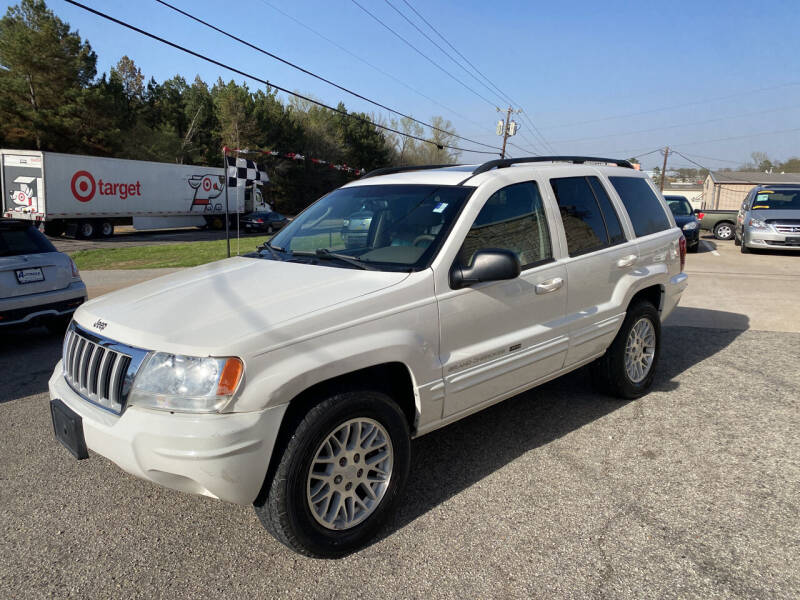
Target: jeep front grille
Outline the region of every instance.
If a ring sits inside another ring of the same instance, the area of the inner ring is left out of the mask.
[[[73,323],[68,330],[64,341],[62,365],[65,379],[74,391],[90,402],[117,414],[122,412],[135,374],[147,352],[137,348],[128,347],[103,337],[81,330]]]

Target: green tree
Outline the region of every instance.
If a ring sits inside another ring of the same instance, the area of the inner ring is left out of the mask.
[[[74,136],[86,116],[82,111],[84,107],[84,93],[96,75],[96,56],[89,44],[53,13],[42,0],[22,0],[21,4],[9,8],[0,22],[0,125],[5,143],[45,150],[77,150],[81,144]]]
[[[231,148],[245,148],[255,143],[257,136],[257,125],[254,115],[254,104],[252,96],[246,84],[238,85],[232,80],[226,84],[220,78],[211,90],[218,121],[218,134],[223,144]]]
[[[118,78],[121,83],[124,94],[130,99],[137,98],[141,100],[144,94],[144,77],[139,67],[135,65],[134,61],[125,54],[118,62],[116,66],[111,69],[110,78]]]

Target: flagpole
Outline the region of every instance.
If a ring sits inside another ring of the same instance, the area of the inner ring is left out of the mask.
[[[225,225],[227,249],[227,257],[231,258],[229,227],[229,212],[228,189],[228,185],[229,179],[228,175],[227,154],[227,147],[223,145],[223,167],[225,182]]]

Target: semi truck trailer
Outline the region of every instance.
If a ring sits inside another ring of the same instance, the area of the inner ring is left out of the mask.
[[[226,211],[225,177],[223,167],[197,166],[35,151],[2,149],[0,153],[0,186],[2,190],[2,217],[35,222],[44,233],[55,236],[65,233],[81,238],[113,236],[115,226],[130,225],[139,230],[195,226],[201,227],[224,228]],[[228,215],[243,214],[264,206],[261,194],[257,187],[230,188],[228,195]]]

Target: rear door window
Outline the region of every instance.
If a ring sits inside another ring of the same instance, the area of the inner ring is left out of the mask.
[[[645,180],[637,177],[608,177],[619,195],[632,222],[635,234],[639,237],[670,229],[671,225],[661,201]]]
[[[581,177],[556,178],[549,180],[558,203],[567,241],[568,250],[571,257],[601,249],[624,240],[619,220],[600,182],[593,177]],[[601,210],[601,204],[606,207]]]

